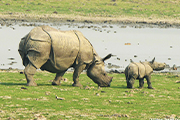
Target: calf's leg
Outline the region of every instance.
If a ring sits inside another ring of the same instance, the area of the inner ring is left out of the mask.
[[[153,89],[152,85],[151,84],[151,75],[147,76],[146,78],[148,86],[149,89]]]
[[[127,88],[134,88],[134,82],[135,80],[132,76],[131,78],[127,80]]]
[[[140,78],[139,81],[139,88],[143,88],[144,84],[144,78]]]

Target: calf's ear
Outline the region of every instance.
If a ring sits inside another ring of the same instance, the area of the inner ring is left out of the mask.
[[[155,56],[152,61],[149,62],[153,64],[155,60]]]
[[[130,61],[132,64],[134,62],[131,58]]]
[[[102,60],[103,62],[108,59],[112,57],[110,56],[114,56],[112,54],[108,54],[106,57],[102,58]]]

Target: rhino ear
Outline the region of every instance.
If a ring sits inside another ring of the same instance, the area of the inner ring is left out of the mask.
[[[108,54],[106,57],[102,58],[102,60],[103,62],[108,59],[112,57],[110,56],[114,56],[112,54]]]
[[[154,63],[155,59],[155,56],[151,62],[152,63]]]
[[[132,64],[134,62],[131,58],[130,61]]]

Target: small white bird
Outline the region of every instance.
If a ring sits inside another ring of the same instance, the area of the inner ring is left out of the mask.
[[[57,100],[65,100],[65,98],[61,98],[56,95],[55,96]]]

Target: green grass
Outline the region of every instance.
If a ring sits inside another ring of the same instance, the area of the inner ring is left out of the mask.
[[[69,80],[66,82],[62,82],[62,86],[52,86],[51,81],[55,75],[51,73],[37,72],[34,77],[38,86],[36,87],[30,87],[26,86],[26,82],[25,78],[23,74],[6,72],[1,72],[0,75],[0,115],[1,119],[33,119],[43,117],[47,119],[128,119],[133,119],[135,120],[140,119],[161,118],[167,118],[167,116],[173,116],[176,118],[180,118],[180,83],[176,83],[176,81],[180,81],[180,78],[174,75],[152,75],[152,84],[155,89],[153,90],[146,89],[147,85],[145,81],[145,88],[141,89],[138,89],[138,81],[135,82],[136,89],[126,89],[126,83],[124,74],[110,74],[110,76],[113,76],[113,82],[111,83],[111,87],[103,88],[98,89],[97,85],[84,74],[81,74],[80,79],[81,84],[85,87],[88,86],[92,89],[87,89],[75,87],[72,87],[72,73],[68,73],[63,76]],[[55,95],[62,98],[65,98],[65,100],[56,100]],[[21,89],[22,86],[28,89]]]
[[[111,17],[140,17],[152,19],[155,18],[176,19],[180,20],[180,1],[178,0],[113,0],[116,1],[110,0],[1,0],[0,3],[0,12],[3,13],[13,13],[17,12],[27,14],[38,14],[36,15],[52,14],[56,11],[59,15],[72,15],[89,16],[96,17],[94,16]]]

